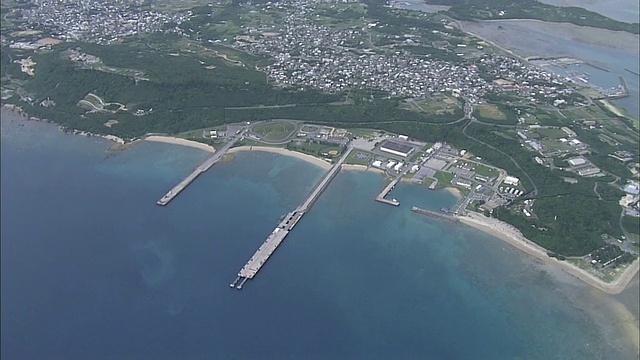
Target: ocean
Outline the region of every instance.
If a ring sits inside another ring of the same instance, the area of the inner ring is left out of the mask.
[[[411,213],[412,204],[433,209],[454,205],[456,198],[447,191],[432,191],[421,185],[399,184],[391,195],[402,203],[396,208],[372,200],[385,181],[375,172],[342,171],[255,278],[239,292],[227,285],[275,226],[280,216],[296,207],[322,175],[323,170],[299,159],[261,152],[241,152],[202,175],[166,207],[159,207],[154,202],[208,155],[200,150],[160,143],[142,143],[112,156],[105,139],[64,134],[51,124],[19,121],[17,116],[3,111],[1,138],[1,358],[7,359],[635,359],[611,305],[618,301],[488,235],[460,225]]]

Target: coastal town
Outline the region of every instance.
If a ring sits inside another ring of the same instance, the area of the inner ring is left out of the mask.
[[[24,27],[22,40],[13,40],[2,35],[2,44],[16,49],[33,50],[50,46],[47,42],[38,41],[40,32],[44,30],[57,41],[83,41],[101,44],[121,42],[126,37],[151,33],[174,34],[207,43],[222,43],[249,53],[275,59],[268,65],[260,68],[275,84],[302,89],[316,89],[331,93],[355,90],[382,91],[384,97],[404,97],[410,99],[420,99],[445,92],[472,103],[482,102],[487,93],[515,92],[534,102],[553,104],[572,104],[578,99],[573,82],[539,67],[530,66],[515,58],[485,51],[486,42],[461,35],[453,23],[444,19],[431,30],[416,28],[409,33],[398,35],[390,35],[379,30],[385,25],[375,22],[366,24],[359,16],[348,20],[349,28],[330,26],[319,20],[323,11],[349,12],[361,8],[356,1],[343,1],[293,0],[262,4],[245,4],[251,14],[264,14],[249,26],[241,25],[238,34],[230,38],[203,38],[204,29],[183,28],[180,24],[197,23],[198,18],[215,15],[217,10],[212,6],[203,14],[195,14],[191,11],[179,12],[163,12],[153,9],[141,11],[142,3],[123,2],[124,6],[89,0],[68,1],[63,9],[48,2],[23,10],[17,15]],[[423,55],[414,52],[425,48],[436,49],[437,55]],[[277,22],[268,19],[276,15],[283,18]],[[372,39],[374,31],[381,45]],[[26,41],[30,36],[34,41]]]

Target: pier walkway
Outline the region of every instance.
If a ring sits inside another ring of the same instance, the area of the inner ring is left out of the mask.
[[[201,174],[206,171],[222,158],[222,156],[243,136],[237,135],[221,148],[215,151],[213,155],[206,160],[191,173],[166,193],[161,199],[156,202],[158,205],[165,206]]]
[[[410,209],[414,212],[424,215],[425,215],[446,220],[454,222],[459,222],[459,219],[449,213],[432,211],[422,208],[414,206]]]
[[[338,173],[352,148],[349,146],[345,151],[343,155],[332,167],[318,183],[303,202],[303,203],[292,212],[285,215],[277,226],[242,268],[239,272],[237,277],[230,285],[231,288],[235,288],[241,290],[247,279],[251,279],[255,276],[285,238],[288,234],[319,197]]]
[[[399,177],[395,179],[384,188],[375,198],[376,201],[388,204],[394,206],[399,206],[400,202],[395,199],[390,200],[385,198],[385,197],[395,186],[399,181],[401,177]]]

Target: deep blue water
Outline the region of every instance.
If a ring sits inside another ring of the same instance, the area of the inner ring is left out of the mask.
[[[372,201],[385,182],[377,173],[341,172],[259,273],[242,291],[229,289],[228,283],[271,231],[281,215],[296,207],[324,171],[298,159],[257,152],[236,154],[236,160],[215,165],[165,208],[154,204],[163,193],[207,156],[198,150],[156,143],[143,143],[114,156],[108,156],[106,140],[65,135],[49,124],[28,123],[24,126],[2,120],[1,202],[1,354],[3,359],[305,359],[632,359],[601,297],[593,297],[589,288],[565,274],[558,273],[494,238],[465,227],[411,213],[412,204],[435,209],[453,205],[457,199],[445,191],[430,191],[424,186],[401,184],[391,194],[403,203],[397,208]]]

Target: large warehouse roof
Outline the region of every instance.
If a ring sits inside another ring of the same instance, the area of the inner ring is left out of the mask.
[[[415,149],[411,146],[391,141],[387,141],[382,145],[380,149],[384,151],[401,154],[406,157],[410,153]]]

